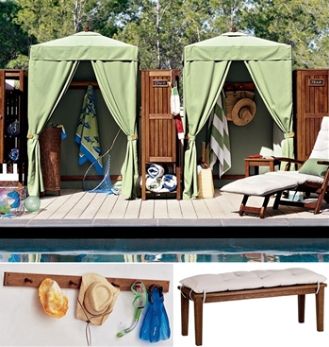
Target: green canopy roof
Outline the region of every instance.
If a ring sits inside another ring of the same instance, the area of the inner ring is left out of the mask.
[[[291,47],[288,45],[267,40],[244,34],[240,32],[233,32],[229,33],[225,33],[219,36],[206,40],[189,45],[184,48],[184,53],[185,61],[203,61],[226,60],[228,61],[237,60],[291,60]]]
[[[70,60],[93,60],[116,61],[137,61],[138,57],[138,47],[124,43],[104,36],[95,32],[80,32],[64,38],[62,38],[31,46],[30,59],[33,60],[53,60],[57,61]]]

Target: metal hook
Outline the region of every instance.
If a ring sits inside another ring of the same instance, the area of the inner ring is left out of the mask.
[[[71,280],[69,280],[69,286],[73,286],[78,287],[78,283],[75,282]]]

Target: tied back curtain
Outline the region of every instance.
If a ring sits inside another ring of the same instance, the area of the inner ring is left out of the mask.
[[[252,78],[266,106],[272,117],[284,134],[284,139],[282,143],[282,155],[290,158],[294,158],[294,143],[293,139],[294,135],[293,131],[292,110],[292,71],[291,60],[283,60],[279,61],[244,61]]]
[[[231,63],[230,61],[189,61],[185,63],[183,75],[184,81],[184,97],[185,109],[188,121],[188,145],[185,152],[184,165],[184,186],[183,199],[188,199],[197,197],[198,193],[197,178],[197,157],[195,141],[196,135],[201,131],[214,107],[222,89]],[[194,87],[197,82],[197,88]]]
[[[109,61],[98,61],[92,61],[92,65],[101,91],[107,106],[110,112],[118,125],[127,137],[127,146],[125,159],[121,169],[122,177],[122,195],[128,198],[132,198],[136,193],[138,178],[137,145],[136,103],[137,64],[137,62]]]
[[[39,136],[45,125],[51,117],[58,103],[64,94],[67,88],[70,83],[78,65],[78,61],[48,61],[30,60],[29,69],[28,112],[28,139],[27,143],[28,161],[28,182],[27,186],[29,195],[34,196],[38,196],[40,192],[44,190],[41,168],[41,160],[40,153]]]

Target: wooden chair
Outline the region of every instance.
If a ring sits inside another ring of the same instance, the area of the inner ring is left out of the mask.
[[[315,144],[311,153],[309,159],[319,159],[315,162],[319,165],[327,166],[322,181],[315,179],[310,174],[308,179],[301,183],[293,190],[304,193],[307,198],[313,193],[318,197],[311,202],[307,201],[297,201],[286,199],[282,199],[283,192],[279,192],[276,197],[273,207],[275,209],[282,205],[300,206],[314,210],[314,214],[318,214],[321,210],[321,206],[324,200],[329,204],[329,116],[323,117],[321,127],[316,140]],[[293,159],[280,157],[282,158],[274,158],[281,162],[286,162],[285,169],[289,175],[293,163],[298,168],[297,172],[299,173],[302,166],[305,162]]]
[[[220,191],[239,194],[243,194],[243,198],[240,206],[239,213],[241,217],[245,213],[254,213],[258,214],[260,218],[264,218],[266,210],[270,197],[275,195],[275,200],[273,206],[274,209],[278,209],[279,205],[284,205],[301,206],[307,208],[313,209],[315,214],[320,212],[323,200],[329,202],[329,116],[325,116],[321,123],[321,127],[319,132],[309,159],[304,162],[288,158],[283,158],[275,157],[274,160],[280,163],[286,161],[285,170],[281,171],[268,172],[261,175],[246,177],[223,186]],[[316,199],[310,202],[309,200],[298,201],[282,198],[287,191],[301,192],[304,193],[309,197],[311,193],[316,194]],[[259,196],[264,198],[262,207],[249,206],[247,203],[250,196]],[[295,164],[295,171],[291,170],[291,164]],[[300,167],[296,170],[299,165]]]

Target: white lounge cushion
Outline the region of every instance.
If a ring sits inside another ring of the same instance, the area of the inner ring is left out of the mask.
[[[310,158],[321,158],[325,160],[329,160],[329,116],[325,116],[322,118],[320,130],[317,136],[317,138],[312,151],[310,155]]]
[[[326,277],[310,270],[303,268],[287,268],[289,269],[275,270],[264,270],[244,271],[230,272],[215,274],[204,274],[188,277],[180,281],[181,285],[189,288],[198,293],[204,293],[227,291],[269,287],[286,286],[301,284],[308,284],[321,283],[326,281]]]
[[[298,182],[295,177],[286,176],[282,175],[277,176],[273,175],[262,174],[258,175],[246,177],[227,184],[222,187],[220,191],[232,193],[261,196],[267,195],[281,190],[290,189],[297,187]]]
[[[278,175],[280,175],[284,177],[289,177],[295,179],[298,184],[302,184],[306,182],[309,182],[322,184],[323,180],[323,178],[319,176],[312,175],[300,173],[297,171],[277,171],[273,172],[268,172],[264,174],[267,175],[274,175],[277,179]]]

